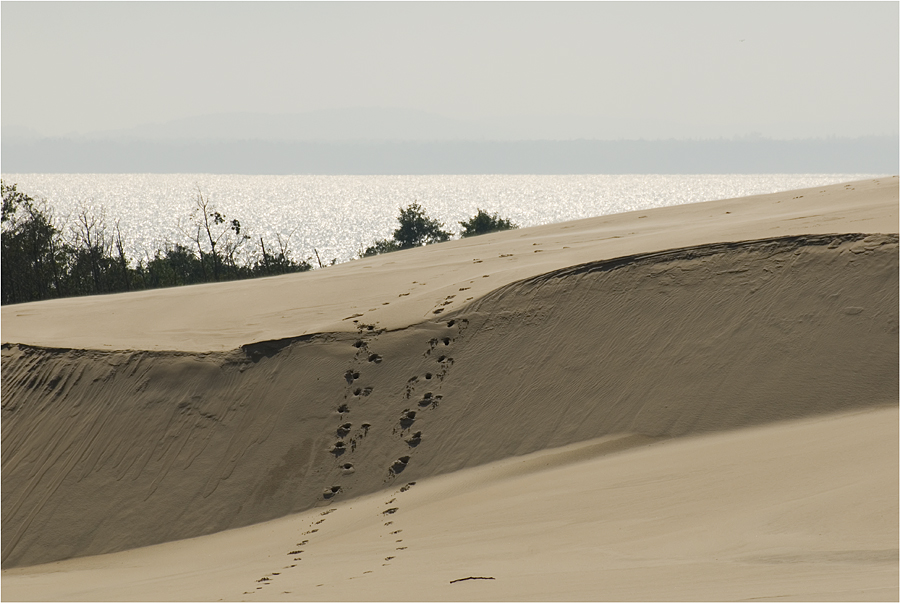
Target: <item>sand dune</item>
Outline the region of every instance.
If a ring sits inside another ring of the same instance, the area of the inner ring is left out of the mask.
[[[111,554],[3,571],[3,597],[8,600],[506,600],[888,600],[897,599],[897,408],[859,411],[700,437],[646,443],[616,452],[614,442],[596,440],[513,458],[419,482],[406,490],[406,480],[376,494],[335,503],[273,521],[206,536]]]
[[[898,236],[897,178],[686,206],[515,231],[374,258],[307,274],[256,281],[3,307],[3,599],[603,599],[783,598],[854,599],[897,597]],[[394,513],[372,512],[393,497],[408,523],[396,554],[381,554]],[[276,565],[304,539],[316,544],[293,567]]]

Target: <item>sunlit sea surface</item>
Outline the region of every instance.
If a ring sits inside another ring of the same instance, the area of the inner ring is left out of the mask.
[[[118,222],[131,257],[139,259],[169,243],[186,242],[185,229],[199,192],[230,220],[237,217],[244,231],[256,242],[261,235],[267,242],[288,238],[295,258],[310,258],[316,249],[324,262],[350,260],[377,238],[390,238],[400,207],[418,201],[430,215],[444,222],[446,229],[459,233],[458,222],[474,215],[478,208],[507,217],[524,227],[638,210],[832,184],[877,177],[873,174],[658,175],[568,175],[292,176],[185,174],[3,174],[4,183],[18,183],[18,189],[46,202],[64,229],[83,208],[104,217],[108,228]]]

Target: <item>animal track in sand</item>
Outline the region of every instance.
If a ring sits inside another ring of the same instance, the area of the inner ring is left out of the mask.
[[[341,414],[347,413],[351,410],[347,404],[342,404],[338,407],[337,412]]]
[[[352,369],[348,369],[345,373],[344,377],[347,381],[348,385],[353,383],[354,380],[359,379],[360,375],[359,371],[353,371]]]
[[[406,443],[411,447],[417,447],[421,443],[422,435],[422,431],[417,431],[412,435],[410,439],[406,440]]]
[[[381,363],[383,359],[380,355],[376,354],[373,353],[368,356],[368,361],[371,362],[377,363]]]
[[[415,485],[417,483],[414,481],[410,481],[412,482],[409,482],[404,486],[399,489],[399,492],[404,492],[408,491],[411,487]]]
[[[339,441],[334,444],[332,449],[329,451],[337,457],[345,453],[346,451],[346,443],[342,441]]]
[[[352,427],[352,423],[348,422],[339,426],[336,431],[337,435],[342,438],[349,434]]]

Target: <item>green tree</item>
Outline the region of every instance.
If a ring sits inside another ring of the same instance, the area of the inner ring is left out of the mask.
[[[0,276],[3,304],[33,301],[65,295],[66,247],[59,230],[55,225],[48,209],[39,206],[33,198],[0,180],[2,195],[2,248],[0,254]]]
[[[413,203],[405,209],[400,208],[400,215],[398,219],[400,227],[394,231],[393,237],[401,250],[428,244],[447,241],[453,234],[443,230],[443,223],[427,216],[424,209],[417,203]]]
[[[499,231],[514,229],[519,227],[508,219],[500,218],[497,213],[491,215],[479,208],[476,215],[467,221],[460,221],[459,223],[463,228],[461,235],[462,238],[478,235]]]

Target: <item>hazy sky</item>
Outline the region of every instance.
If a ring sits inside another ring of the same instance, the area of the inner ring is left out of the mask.
[[[462,120],[502,124],[522,135],[546,138],[691,137],[739,136],[755,133],[773,137],[892,134],[898,133],[898,2],[702,3],[603,2],[531,3],[169,2],[3,2],[2,6],[2,125],[28,127],[48,136],[122,128],[207,114],[250,112],[277,114],[352,107],[385,107],[413,109]]]

